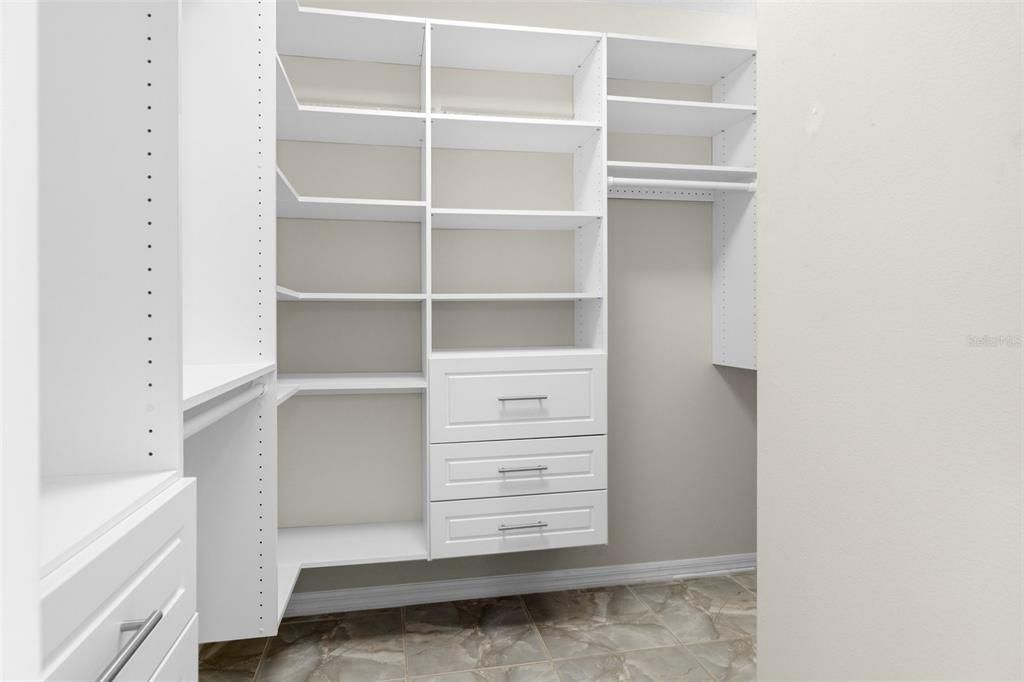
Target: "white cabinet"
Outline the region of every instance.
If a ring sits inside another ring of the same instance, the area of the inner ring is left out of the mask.
[[[191,621],[157,669],[150,682],[196,682],[198,678],[198,616],[193,616]]]
[[[559,548],[607,543],[607,491],[584,492],[436,502],[431,504],[431,557],[440,558]]]
[[[606,489],[607,483],[607,436],[533,439],[501,441],[439,444],[430,445],[430,494],[433,501]]]
[[[430,425],[434,443],[602,434],[606,432],[606,357],[602,352],[549,355],[530,354],[432,359],[430,373]]]

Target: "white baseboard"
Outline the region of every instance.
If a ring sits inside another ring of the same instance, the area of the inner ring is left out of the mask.
[[[477,598],[492,597],[582,588],[618,585],[712,575],[753,569],[756,565],[756,554],[751,553],[690,559],[523,573],[473,578],[420,582],[322,591],[293,593],[284,616],[301,616]]]

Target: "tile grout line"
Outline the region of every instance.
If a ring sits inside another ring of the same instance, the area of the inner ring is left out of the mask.
[[[252,682],[255,682],[262,668],[270,642],[272,641],[273,637],[268,637],[265,642],[252,677]]]
[[[519,594],[517,596],[523,609],[527,616],[540,642],[543,651],[547,658],[549,664],[556,677],[561,682],[565,682],[554,664],[554,660],[546,643],[527,604],[523,595]]]
[[[406,607],[404,606],[399,607],[400,615],[401,639],[402,644],[403,660],[404,674],[403,679],[407,681],[409,680],[409,661],[406,643]]]

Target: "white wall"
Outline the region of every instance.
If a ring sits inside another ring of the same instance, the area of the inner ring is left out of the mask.
[[[975,3],[763,3],[759,8],[759,398],[759,672],[761,679],[1022,679],[1022,627],[1021,241],[1022,5]],[[975,346],[972,337],[997,337],[990,345]]]

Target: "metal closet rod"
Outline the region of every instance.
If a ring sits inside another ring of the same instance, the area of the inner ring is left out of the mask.
[[[737,182],[702,181],[657,179],[608,177],[608,189],[621,188],[695,190],[726,190],[756,192],[757,182],[745,183]]]
[[[265,395],[267,389],[265,383],[259,383],[238,394],[193,417],[186,419],[183,426],[183,438],[187,439],[222,419],[249,403]]]

